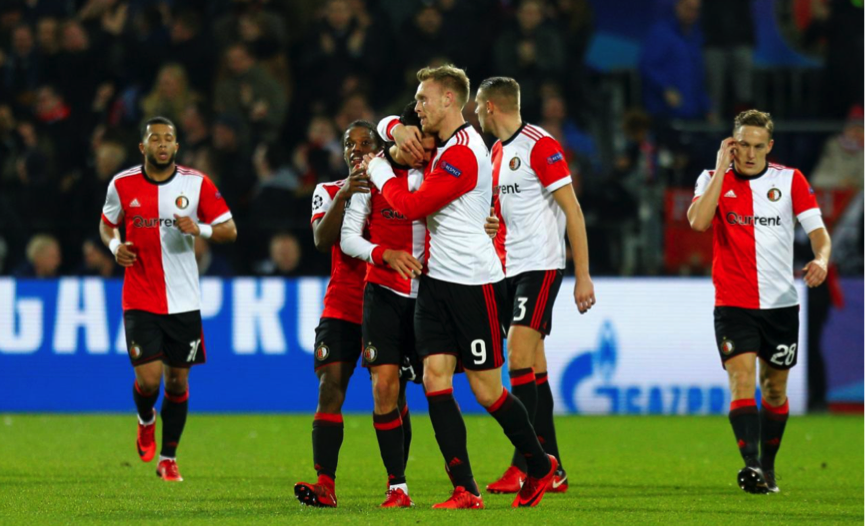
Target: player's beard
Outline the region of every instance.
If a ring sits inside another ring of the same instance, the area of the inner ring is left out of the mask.
[[[149,164],[161,170],[166,168],[170,166],[175,160],[176,152],[171,154],[169,158],[164,163],[160,163],[155,155],[151,154],[147,154],[147,160]]]

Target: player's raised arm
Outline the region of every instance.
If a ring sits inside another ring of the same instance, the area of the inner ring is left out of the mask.
[[[359,166],[355,166],[343,186],[332,199],[327,195],[328,206],[321,216],[317,217],[316,206],[321,192],[326,192],[317,188],[313,203],[314,215],[312,223],[315,247],[321,252],[328,252],[339,238],[344,213],[346,204],[352,195],[356,193],[369,193],[369,180],[365,170]]]
[[[341,227],[340,248],[346,255],[363,260],[369,263],[375,263],[373,254],[378,247],[362,236],[370,211],[370,194],[359,194],[353,198],[345,209],[345,213]]]
[[[715,172],[713,177],[708,177],[708,182],[698,180],[695,200],[688,209],[687,216],[692,229],[703,232],[710,228],[716,211],[722,188],[725,175],[733,159],[734,151],[736,147],[736,139],[729,137],[722,142],[717,154]]]

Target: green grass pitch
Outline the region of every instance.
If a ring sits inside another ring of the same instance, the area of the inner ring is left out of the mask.
[[[293,483],[313,478],[310,437],[311,417],[307,415],[205,415],[192,413],[177,457],[185,482],[170,484],[155,478],[155,461],[145,465],[138,458],[134,448],[135,420],[134,415],[0,415],[0,524],[373,524],[438,525],[705,524],[781,525],[786,524],[863,524],[863,417],[813,416],[791,418],[778,461],[780,495],[749,496],[735,486],[735,475],[741,465],[727,420],[721,417],[563,417],[556,420],[564,461],[570,477],[570,490],[564,495],[548,494],[538,509],[511,510],[511,496],[485,495],[486,511],[433,511],[429,506],[448,497],[450,487],[427,417],[414,416],[414,439],[407,474],[415,508],[410,510],[379,510],[387,483],[369,415],[348,415],[337,483],[339,510],[305,509],[293,498]],[[470,453],[477,481],[482,487],[501,474],[509,460],[510,445],[490,416],[469,416],[467,420]]]

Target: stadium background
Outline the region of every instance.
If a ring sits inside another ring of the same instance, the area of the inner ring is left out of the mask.
[[[138,127],[146,117],[162,113],[178,123],[181,148],[177,161],[211,174],[232,207],[240,233],[238,245],[210,247],[201,239],[196,248],[202,273],[208,366],[194,371],[194,411],[313,411],[317,384],[312,373],[311,341],[329,268],[329,255],[315,252],[308,221],[313,185],[345,177],[339,132],[356,117],[374,120],[396,112],[413,96],[417,67],[450,62],[466,68],[474,85],[494,73],[514,76],[522,84],[524,118],[551,131],[564,145],[588,224],[592,271],[597,280],[598,306],[583,318],[576,315],[565,286],[556,306],[550,373],[559,412],[723,414],[729,401],[711,332],[710,235],[691,233],[684,216],[698,172],[710,166],[737,110],[753,106],[771,112],[776,120],[774,161],[801,168],[815,187],[833,236],[835,264],[826,285],[803,294],[801,363],[790,383],[793,411],[818,409],[863,410],[862,134],[862,2],[858,0],[704,0],[700,14],[692,1],[331,0],[188,0],[3,0],[0,4],[0,411],[131,411],[129,366],[121,342],[119,269],[98,241],[96,227],[109,178],[124,167],[139,163]],[[357,412],[371,408],[370,388],[358,374],[345,409]],[[671,106],[658,86],[658,77],[678,80],[680,104]],[[718,79],[705,74],[716,70],[721,49],[734,50],[732,67]],[[807,240],[800,231],[796,269],[810,256]],[[68,390],[72,378],[100,391]],[[410,394],[413,407],[426,407],[419,388]],[[228,385],[244,387],[227,398],[219,391]],[[736,80],[749,73],[752,81],[736,92]],[[467,410],[479,410],[461,385]],[[677,60],[656,56],[664,48]],[[685,38],[675,27],[691,26]],[[471,103],[465,113],[476,125]]]

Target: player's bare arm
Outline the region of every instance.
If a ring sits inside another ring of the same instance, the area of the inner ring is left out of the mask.
[[[313,230],[315,247],[321,252],[328,252],[339,238],[345,206],[352,195],[356,193],[369,193],[369,178],[364,167],[356,165],[352,170],[344,185],[334,197],[334,202],[322,218],[314,221],[312,225]]]
[[[702,232],[707,230],[711,227],[713,218],[715,214],[723,185],[724,177],[733,159],[738,142],[731,136],[722,141],[716,159],[715,176],[721,177],[712,177],[706,190],[689,208],[687,215],[692,229]]]
[[[815,258],[804,266],[803,270],[805,274],[803,278],[806,284],[810,289],[819,286],[825,281],[828,271],[828,264],[831,253],[831,240],[826,228],[820,228],[809,233],[812,248]]]
[[[119,229],[111,226],[100,220],[99,231],[102,242],[109,248],[114,255],[117,263],[123,267],[131,267],[137,259],[137,255],[130,249],[132,242],[123,243],[121,237]]]
[[[576,282],[574,290],[574,299],[580,313],[585,314],[596,302],[593,283],[590,276],[589,269],[588,247],[585,220],[581,207],[574,192],[572,185],[566,185],[553,192],[553,197],[566,215],[566,229],[573,254]]]
[[[405,164],[413,165],[423,161],[424,157],[424,150],[422,142],[422,133],[416,126],[407,126],[402,124],[398,124],[392,129],[391,133],[398,148],[398,150],[402,152],[409,158],[410,162]]]
[[[496,236],[500,227],[500,222],[498,217],[496,216],[494,208],[491,207],[490,212],[490,216],[486,217],[486,222],[484,226],[485,231],[491,239],[495,239]]]
[[[202,236],[215,243],[230,243],[236,241],[237,235],[237,231],[235,223],[233,219],[214,225],[199,224],[190,217],[175,214],[176,226],[181,232],[195,236]]]

